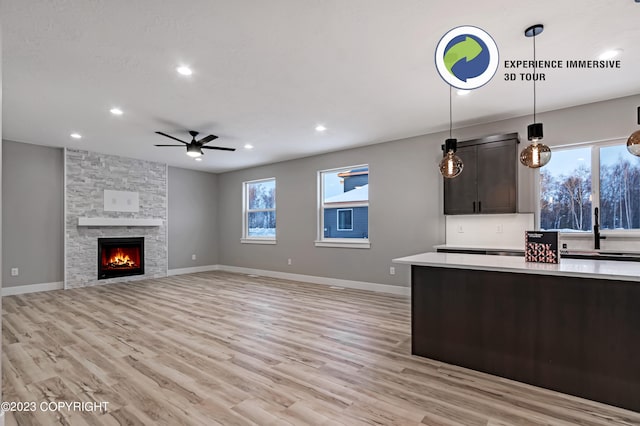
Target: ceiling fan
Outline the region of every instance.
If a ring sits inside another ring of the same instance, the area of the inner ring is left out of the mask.
[[[195,157],[199,157],[203,155],[202,149],[207,149],[229,151],[235,151],[235,148],[231,148],[214,146],[203,146],[219,137],[215,135],[209,135],[199,140],[195,140],[199,132],[193,131],[189,131],[189,133],[192,137],[192,141],[189,143],[167,134],[159,131],[155,132],[155,133],[180,142],[185,145],[154,145],[160,147],[181,147],[186,146],[188,156]]]

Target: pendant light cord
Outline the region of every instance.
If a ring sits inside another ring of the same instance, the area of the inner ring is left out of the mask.
[[[449,133],[449,137],[451,140],[452,136],[452,87],[450,84],[449,103],[449,116],[450,120]]]
[[[533,59],[534,63],[533,70],[533,96],[534,104],[533,113],[534,111],[533,118],[533,122],[536,123],[536,44],[535,40],[537,35],[536,36],[535,31],[534,29],[533,42]]]

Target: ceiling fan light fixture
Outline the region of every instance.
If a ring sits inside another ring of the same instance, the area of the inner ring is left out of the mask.
[[[195,145],[188,145],[187,148],[187,155],[191,157],[199,157],[203,155],[202,151],[200,147]]]

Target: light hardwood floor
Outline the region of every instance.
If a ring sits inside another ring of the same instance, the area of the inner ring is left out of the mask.
[[[2,346],[3,401],[108,401],[107,413],[62,411],[56,412],[6,413],[6,425],[140,425],[328,424],[523,425],[640,425],[640,414],[549,391],[410,355],[410,301],[403,297],[219,272],[210,272],[123,284],[7,297],[3,298],[3,342]]]

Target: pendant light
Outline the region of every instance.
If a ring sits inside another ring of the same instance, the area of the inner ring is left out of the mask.
[[[627,142],[627,150],[633,155],[640,157],[640,130],[637,130],[630,136]],[[638,107],[638,123],[640,126],[640,107]]]
[[[530,168],[540,168],[547,164],[551,158],[551,151],[548,146],[540,142],[543,138],[543,123],[536,123],[536,69],[535,65],[536,61],[536,49],[535,40],[536,36],[543,32],[543,25],[538,24],[525,29],[525,36],[533,38],[533,60],[534,64],[533,71],[533,120],[535,122],[527,127],[528,140],[532,142],[520,153],[520,160],[522,164]]]
[[[443,177],[448,178],[454,178],[460,175],[463,169],[463,162],[455,153],[457,149],[457,139],[452,138],[452,88],[450,85],[449,102],[450,123],[449,132],[449,137],[445,142],[444,154],[442,159],[439,164],[439,170]]]

